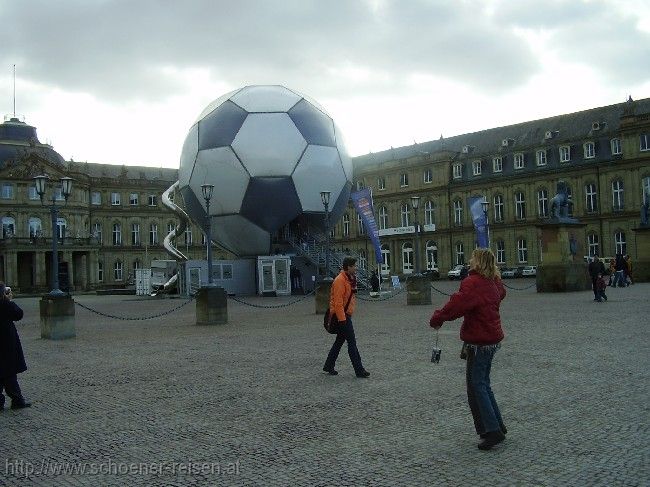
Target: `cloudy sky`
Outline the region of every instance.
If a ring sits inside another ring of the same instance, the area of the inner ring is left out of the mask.
[[[99,163],[177,167],[182,144],[188,129],[208,102],[229,91],[250,84],[281,84],[316,98],[330,113],[344,132],[351,155],[361,154],[509,124],[622,102],[630,95],[636,99],[650,97],[650,2],[644,0],[155,0],[0,0],[0,112],[13,114],[13,64],[16,68],[16,113],[38,128],[39,140],[51,143],[64,158]]]

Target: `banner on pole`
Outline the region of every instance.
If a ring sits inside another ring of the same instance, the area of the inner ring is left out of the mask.
[[[362,219],[363,224],[372,243],[375,251],[376,263],[381,264],[382,260],[381,247],[378,232],[378,228],[374,216],[374,211],[372,201],[372,196],[368,187],[355,192],[352,192],[350,196],[357,212],[358,212]]]
[[[487,224],[487,219],[482,207],[482,202],[486,200],[484,196],[475,196],[468,198],[468,201],[473,223],[476,231],[476,240],[478,247],[483,248],[489,247]]]

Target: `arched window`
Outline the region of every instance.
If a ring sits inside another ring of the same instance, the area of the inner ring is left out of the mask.
[[[527,243],[526,239],[521,238],[517,240],[518,262],[521,263],[526,263],[528,260],[528,254]]]
[[[496,260],[497,264],[505,264],[506,261],[505,256],[505,244],[503,240],[497,240],[496,243]]]
[[[357,234],[360,236],[365,235],[365,228],[361,214],[357,213]]]
[[[358,263],[358,267],[361,269],[367,269],[367,253],[364,249],[360,249],[358,253],[359,257]]]
[[[523,192],[515,192],[515,214],[517,220],[526,220],[526,208],[525,197]]]
[[[546,188],[542,188],[537,192],[538,200],[538,216],[541,218],[547,218],[549,214],[548,211],[548,191]]]
[[[94,223],[93,226],[92,237],[94,237],[101,246],[103,239],[102,227],[101,223]]]
[[[613,211],[622,211],[624,208],[624,186],[622,180],[614,180],[612,183],[612,205]]]
[[[567,215],[572,218],[574,214],[574,210],[575,202],[573,199],[573,195],[571,186],[567,185],[566,187],[567,197],[569,201]]]
[[[453,202],[454,214],[454,224],[458,226],[462,226],[463,210],[462,202],[459,198]]]
[[[382,274],[386,275],[390,274],[391,262],[389,246],[385,244],[381,246],[382,262],[381,269]]]
[[[62,239],[65,238],[67,231],[67,223],[65,219],[63,218],[58,218],[57,221],[57,233],[58,239]]]
[[[494,203],[494,222],[504,222],[504,200],[502,195],[495,195],[493,199]]]
[[[140,239],[140,224],[138,223],[132,223],[131,234],[132,235],[131,244],[134,246],[139,246],[141,242]]]
[[[193,237],[192,230],[190,226],[187,226],[185,232],[185,242],[186,246],[192,245],[193,241]]]
[[[29,231],[29,237],[34,238],[42,236],[42,223],[40,219],[41,218],[33,217],[28,219]]]
[[[347,213],[343,215],[343,236],[349,236],[350,232],[350,218],[348,214]]]
[[[434,212],[435,208],[433,201],[429,200],[425,202],[424,207],[425,225],[434,225],[435,223],[435,216]]]
[[[588,256],[592,257],[599,254],[599,239],[597,233],[589,233],[587,236],[588,252]]]
[[[12,217],[2,217],[2,238],[10,238],[14,236],[16,232],[16,228],[15,219]]]
[[[117,281],[122,281],[123,279],[123,264],[120,260],[116,260],[114,264],[114,280]]]
[[[401,226],[404,227],[409,226],[409,220],[410,210],[409,205],[406,203],[401,205]]]
[[[589,183],[585,185],[585,207],[587,213],[597,213],[597,198],[596,185],[593,183]]]
[[[413,245],[409,242],[402,244],[402,268],[404,273],[413,273],[413,261],[414,263],[413,254]]]
[[[149,239],[149,244],[152,245],[157,245],[158,243],[158,226],[155,222],[150,224]]]
[[[121,226],[118,222],[113,224],[112,237],[113,245],[118,246],[122,244]]]
[[[647,176],[642,179],[642,202],[645,204],[650,196],[650,176]]]
[[[456,254],[456,264],[463,264],[465,263],[464,254],[464,246],[462,242],[457,242],[455,246]]]
[[[426,241],[426,254],[427,270],[438,270],[438,251],[436,243],[432,241]]]
[[[627,253],[625,233],[622,231],[618,231],[614,233],[615,251],[616,254],[621,254],[625,255]]]
[[[97,266],[97,278],[98,282],[103,282],[104,278],[104,268],[103,261],[99,260],[98,259]]]
[[[388,212],[386,207],[382,205],[379,209],[379,229],[384,229],[388,228]]]

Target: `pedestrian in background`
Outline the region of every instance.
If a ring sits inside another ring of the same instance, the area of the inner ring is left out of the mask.
[[[477,448],[483,450],[488,450],[505,439],[506,429],[490,384],[490,376],[492,361],[504,337],[499,311],[501,302],[506,294],[492,250],[479,248],[474,250],[470,262],[470,271],[468,277],[462,281],[458,292],[454,293],[444,307],[434,312],[429,323],[432,328],[439,329],[445,321],[450,321],[464,316],[460,331],[460,337],[463,342],[463,350],[460,356],[466,359],[466,382],[468,401],[473,418],[475,429],[482,439]]]
[[[598,302],[607,301],[606,291],[607,283],[605,279],[603,274],[599,274],[597,278],[596,285],[597,293],[596,297]]]
[[[602,261],[601,262],[596,254],[591,261],[588,266],[588,271],[592,281],[592,287],[594,294],[594,301],[599,301],[599,291],[597,283],[599,278],[606,273],[605,267]]]
[[[14,322],[23,318],[23,311],[13,300],[13,292],[4,283],[0,281],[0,410],[4,409],[5,397],[3,391],[11,398],[11,409],[19,409],[32,406],[23,397],[16,375],[23,372],[27,369],[21,344]]]

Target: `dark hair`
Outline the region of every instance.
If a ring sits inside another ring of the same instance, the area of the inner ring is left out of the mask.
[[[343,270],[347,270],[350,266],[352,266],[356,265],[357,259],[353,257],[348,256],[343,259],[343,260],[342,264]]]

